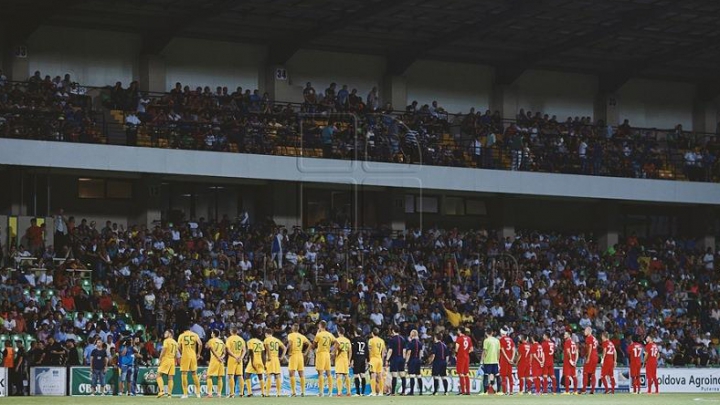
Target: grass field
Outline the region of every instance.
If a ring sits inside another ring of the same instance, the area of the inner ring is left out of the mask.
[[[645,395],[617,394],[613,396],[600,394],[592,396],[493,396],[482,397],[476,396],[465,397],[449,396],[396,397],[368,398],[347,397],[339,398],[319,398],[315,397],[295,398],[275,398],[197,399],[193,398],[184,400],[178,398],[166,399],[158,399],[152,396],[144,397],[12,397],[0,399],[0,403],[10,405],[43,405],[48,404],[59,405],[106,404],[132,405],[143,403],[183,404],[184,405],[218,403],[227,404],[239,403],[246,404],[314,404],[324,403],[336,405],[367,404],[417,405],[426,404],[476,405],[480,403],[487,403],[508,405],[521,404],[567,404],[610,405],[621,404],[644,405],[672,405],[714,403],[720,404],[720,394],[677,394]]]

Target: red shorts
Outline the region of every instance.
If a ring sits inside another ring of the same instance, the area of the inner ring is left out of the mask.
[[[531,375],[530,371],[531,371],[529,364],[523,363],[519,363],[518,366],[517,370],[518,378],[529,378]]]
[[[614,365],[613,363],[609,363],[607,364],[603,364],[601,370],[601,376],[614,376]]]
[[[563,376],[570,377],[576,377],[577,375],[577,370],[576,366],[572,366],[568,364],[563,366]]]
[[[631,364],[629,370],[631,378],[632,377],[636,376],[639,377],[641,372],[641,365],[639,364]]]
[[[457,359],[456,370],[458,374],[469,374],[469,357],[466,358],[462,357],[458,357]]]
[[[535,377],[539,377],[543,375],[543,371],[544,367],[542,367],[539,365],[533,365],[532,368],[532,376]]]
[[[513,376],[512,375],[512,365],[506,362],[502,361],[501,361],[499,366],[500,368],[500,376],[507,377]]]
[[[551,364],[545,364],[545,366],[543,368],[543,375],[548,376],[554,376],[554,366],[551,362]]]
[[[645,372],[647,381],[648,380],[655,379],[657,378],[657,365],[650,365],[646,364],[646,372]]]
[[[590,361],[585,363],[583,367],[583,371],[585,374],[594,373],[596,373],[595,372],[597,368],[597,360],[593,361]]]

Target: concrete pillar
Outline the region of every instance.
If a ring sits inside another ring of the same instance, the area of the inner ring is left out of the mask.
[[[613,246],[619,242],[620,222],[619,204],[614,201],[604,201],[599,211],[600,211],[599,217],[601,221],[601,225],[599,231],[598,243],[601,250],[604,251],[609,247]]]
[[[692,127],[692,131],[698,133],[715,133],[719,122],[720,122],[720,97],[718,97],[713,100],[705,101],[699,100],[695,100],[693,104],[692,119],[693,126]]]
[[[405,209],[406,197],[406,192],[402,189],[393,188],[389,190],[391,207],[390,208],[390,226],[393,231],[406,231],[406,213]],[[423,224],[422,218],[422,214],[420,214],[420,227],[422,228]]]
[[[272,203],[273,208],[272,212],[273,218],[276,224],[285,226],[287,228],[291,228],[294,226],[302,226],[302,211],[301,207],[302,203],[300,195],[300,184],[292,182],[277,182],[272,185]]]
[[[166,81],[166,64],[164,58],[159,55],[152,55],[146,54],[140,56],[139,65],[139,86],[142,91],[157,92],[168,92],[169,90]]]
[[[500,202],[499,223],[500,236],[504,239],[508,237],[515,239],[516,213],[515,215],[516,206],[515,201],[509,198],[502,198]]]
[[[26,81],[31,75],[29,64],[29,58],[30,50],[28,50],[28,55],[24,56],[17,56],[15,52],[18,46],[18,45],[11,44],[4,49],[3,48],[2,68],[6,77],[11,81]]]
[[[404,76],[394,75],[388,75],[384,77],[381,89],[381,106],[385,106],[383,105],[389,101],[395,110],[404,110],[406,106],[410,103],[407,97],[407,81]]]
[[[716,232],[715,227],[716,217],[716,213],[713,207],[704,206],[695,208],[691,211],[692,235],[697,235],[699,239],[699,245],[702,249],[713,248],[714,252],[716,245]]]
[[[135,218],[128,218],[128,223],[134,223],[140,225],[145,225],[149,228],[153,228],[155,221],[162,221],[162,207],[161,184],[160,179],[152,176],[146,176],[137,182],[135,189],[136,201],[140,201],[139,210]]]
[[[291,72],[284,66],[273,64],[267,64],[260,67],[259,76],[259,89],[261,93],[268,92],[271,99],[281,102],[303,102],[302,91],[306,83],[292,83],[291,78]]]
[[[491,91],[489,108],[492,112],[499,111],[502,118],[506,120],[515,120],[517,114],[520,108],[527,108],[527,106],[520,106],[519,104],[518,89],[516,85],[511,85],[494,83]]]
[[[619,117],[618,98],[616,93],[611,93],[599,92],[596,96],[594,101],[593,120],[596,122],[600,120],[609,125],[617,125],[622,121],[622,117]]]
[[[26,177],[22,168],[16,167],[10,169],[12,181],[9,187],[11,196],[10,201],[10,215],[19,216],[23,216],[28,214],[28,201],[24,198],[27,193],[27,187],[29,187]]]

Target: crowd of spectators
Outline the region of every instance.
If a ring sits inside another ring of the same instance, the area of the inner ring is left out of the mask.
[[[382,102],[376,87],[364,97],[355,89],[333,83],[323,91],[317,91],[310,82],[303,88],[303,103],[281,103],[256,90],[201,87],[192,88],[179,83],[167,94],[149,94],[140,90],[139,82],[133,82],[126,88],[119,82],[102,93],[102,104],[105,108],[124,111],[125,137],[128,145],[137,145],[139,135],[151,138],[147,146],[263,154],[295,154],[298,148],[322,150],[322,157],[451,166],[641,178],[673,178],[681,176],[694,181],[716,181],[720,176],[720,142],[716,136],[695,136],[679,127],[669,130],[652,130],[633,128],[628,120],[617,126],[592,121],[589,117],[569,117],[563,120],[553,115],[521,110],[513,121],[503,120],[499,112],[469,110],[467,114],[451,114],[435,101],[422,105],[415,101],[403,109]],[[0,84],[0,135],[8,137],[98,142],[104,134],[94,121],[81,87],[71,81],[70,76],[43,79],[37,71],[25,84]]]
[[[24,83],[12,83],[0,79],[0,137],[94,143],[98,142],[102,134],[102,127],[98,126],[91,111],[91,103],[83,88],[73,81],[70,75],[52,77],[48,75],[42,77],[39,70]]]
[[[385,335],[391,326],[398,325],[404,333],[416,328],[424,340],[441,331],[451,339],[460,324],[471,328],[473,337],[480,342],[486,327],[506,326],[518,333],[550,332],[557,340],[568,329],[582,345],[581,329],[586,326],[609,331],[620,351],[620,365],[631,335],[651,335],[661,348],[661,364],[675,366],[720,364],[720,279],[717,266],[720,259],[711,248],[701,249],[693,239],[621,237],[621,242],[602,251],[592,234],[524,231],[503,239],[495,230],[417,229],[397,232],[381,229],[352,231],[333,223],[309,229],[284,229],[269,221],[250,225],[248,221],[194,219],[147,228],[143,226],[124,227],[108,222],[102,228],[82,219],[79,223],[61,213],[55,219],[57,249],[39,244],[32,253],[25,247],[34,231],[28,230],[18,249],[12,248],[5,257],[7,268],[0,273],[0,334],[32,336],[26,364],[82,364],[98,338],[105,342],[111,359],[117,355],[119,341],[141,330],[143,359],[148,365],[157,354],[162,330],[173,327],[190,312],[191,329],[207,340],[211,328],[224,331],[237,326],[246,338],[270,327],[282,338],[293,323],[301,323],[304,333],[313,336],[318,320],[326,320],[331,333],[344,325],[367,333],[376,326]],[[17,257],[37,255],[48,273],[40,278],[21,266]],[[93,283],[85,286],[67,271],[71,267],[93,269]],[[56,255],[68,260],[55,267]],[[116,315],[118,308],[129,316]]]

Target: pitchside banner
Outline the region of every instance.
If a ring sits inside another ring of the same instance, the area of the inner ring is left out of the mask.
[[[67,368],[63,367],[30,367],[30,395],[47,396],[63,396],[67,395]]]
[[[70,374],[70,396],[85,395],[92,393],[92,388],[91,384],[92,380],[92,375],[90,367],[71,367]],[[107,369],[103,390],[98,392],[112,393],[113,395],[117,393],[118,381],[118,374],[116,368],[111,367]]]
[[[661,392],[671,393],[713,393],[720,392],[720,369],[662,369],[658,370]],[[137,395],[157,395],[158,389],[156,381],[157,375],[157,367],[140,367],[136,383]],[[90,369],[86,367],[72,367],[70,375],[70,395],[90,395]],[[305,367],[306,395],[312,396],[318,394],[318,374],[314,367]],[[629,369],[618,367],[615,371],[616,392],[630,392]],[[482,391],[483,375],[476,369],[470,371],[471,383],[471,391],[476,394]],[[433,380],[430,368],[425,368],[421,371],[424,395],[433,391]],[[280,376],[281,396],[290,394],[289,374],[286,367],[282,367]],[[106,377],[106,389],[117,392],[117,370],[108,370]],[[200,382],[199,392],[203,395],[207,394],[206,377],[207,367],[201,367],[197,369]],[[456,393],[459,388],[459,381],[455,370],[448,369],[449,390]],[[173,395],[182,395],[180,372],[177,368],[175,378]],[[560,388],[560,392],[564,392],[564,382],[561,368],[555,368],[555,374]],[[252,376],[253,394],[260,395],[260,387],[258,377]],[[189,394],[194,395],[198,391],[190,378]],[[519,381],[514,374],[513,379],[514,384],[513,392],[519,392]],[[641,382],[643,391],[647,389],[644,371],[641,375]],[[228,395],[230,389],[226,377],[223,394]],[[386,372],[386,387],[390,386],[390,376]],[[603,393],[604,389],[598,382],[596,390]],[[336,377],[333,372],[333,389],[336,389]],[[582,388],[582,376],[578,374],[578,383]],[[596,371],[596,379],[600,378],[600,370]],[[369,378],[365,393],[369,393]],[[275,395],[275,387],[273,383],[272,394]],[[350,383],[354,394],[354,383]]]
[[[0,368],[0,396],[8,396],[9,394],[8,368]]]
[[[709,369],[705,368],[689,369],[678,369],[660,368],[657,373],[660,385],[660,392],[689,393],[716,393],[720,392],[720,369]],[[643,389],[647,389],[646,379],[644,373],[642,375],[642,383]]]

